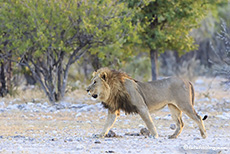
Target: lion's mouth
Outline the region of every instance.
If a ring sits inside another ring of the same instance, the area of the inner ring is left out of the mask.
[[[92,97],[96,99],[98,96],[97,94],[93,94]]]

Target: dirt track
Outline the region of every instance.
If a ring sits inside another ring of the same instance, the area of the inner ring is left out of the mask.
[[[207,79],[200,79],[195,83],[196,97],[195,107],[198,113],[202,116],[208,114],[209,116],[205,123],[208,135],[207,139],[202,139],[196,124],[184,114],[183,119],[185,126],[180,136],[176,139],[167,139],[168,135],[172,134],[174,130],[170,129],[170,126],[173,122],[167,108],[152,114],[153,119],[159,135],[159,139],[154,139],[143,136],[131,136],[126,133],[139,133],[141,128],[145,126],[139,115],[125,115],[122,113],[112,130],[121,137],[99,139],[93,138],[93,134],[100,133],[106,118],[106,112],[99,103],[91,100],[86,96],[84,92],[78,91],[74,93],[81,93],[81,98],[76,100],[77,104],[68,101],[62,102],[58,105],[52,106],[47,103],[42,102],[36,103],[17,103],[17,99],[10,101],[0,100],[0,153],[141,153],[226,153],[230,153],[230,92],[225,90],[219,86],[219,79],[214,80],[209,90],[208,90],[211,80]]]

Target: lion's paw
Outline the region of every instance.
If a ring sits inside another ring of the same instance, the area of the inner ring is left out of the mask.
[[[201,135],[204,140],[207,136],[206,132],[205,134],[203,134]]]
[[[172,135],[168,136],[168,139],[176,139],[178,137],[175,135]]]
[[[95,138],[104,138],[106,136],[103,134],[93,134],[92,137]]]
[[[151,138],[156,139],[158,138],[158,134],[154,135],[150,135],[147,137]]]

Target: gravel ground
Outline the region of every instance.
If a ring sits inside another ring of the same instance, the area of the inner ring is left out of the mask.
[[[80,91],[74,92],[80,94],[81,98],[76,98],[76,104],[71,101],[64,101],[55,105],[51,105],[45,102],[39,102],[38,98],[36,103],[28,102],[23,102],[18,98],[10,100],[0,99],[0,153],[122,153],[206,153],[210,154],[223,153],[230,154],[230,98],[229,91],[219,85],[220,78],[213,81],[210,79],[199,78],[194,84],[195,85],[196,97],[195,108],[199,115],[203,116],[208,114],[208,118],[204,123],[207,130],[208,137],[202,140],[197,125],[183,113],[183,119],[185,126],[180,136],[176,139],[168,139],[168,135],[173,134],[174,125],[167,107],[151,115],[157,128],[159,139],[153,139],[139,134],[141,129],[145,126],[139,115],[125,115],[123,112],[115,124],[112,130],[116,133],[117,137],[93,138],[94,134],[98,134],[101,130],[105,122],[107,110],[103,109],[100,103],[90,99],[84,92]]]

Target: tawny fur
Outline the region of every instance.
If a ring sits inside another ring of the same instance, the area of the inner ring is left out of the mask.
[[[169,136],[169,138],[176,138],[181,132],[184,126],[182,119],[182,111],[188,115],[192,119],[197,123],[200,129],[201,135],[204,139],[206,136],[206,131],[204,127],[203,122],[200,116],[195,112],[194,105],[194,89],[192,84],[188,81],[183,80],[179,78],[175,77],[144,83],[133,79],[125,73],[120,71],[112,70],[108,68],[102,68],[97,71],[93,73],[93,77],[92,82],[86,90],[94,97],[101,101],[105,108],[108,108],[108,117],[104,128],[100,136],[105,136],[113,125],[116,119],[119,114],[120,110],[122,110],[129,114],[132,113],[138,113],[146,124],[153,137],[157,138],[158,136],[150,114],[152,112],[160,109],[167,105],[172,113],[172,117],[176,124],[177,128],[173,135]]]

